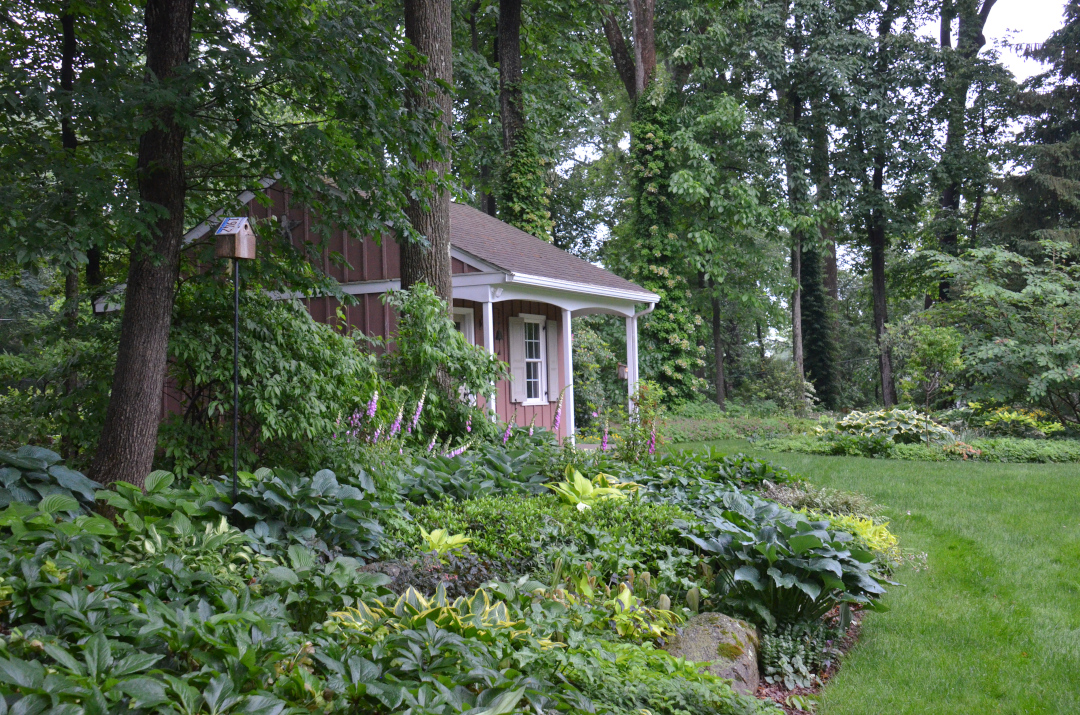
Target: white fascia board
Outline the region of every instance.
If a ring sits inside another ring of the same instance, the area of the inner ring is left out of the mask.
[[[637,291],[612,288],[541,276],[517,273],[511,273],[508,278],[508,282],[557,290],[646,303],[655,303],[659,301],[659,295],[646,291]]]
[[[402,282],[398,279],[388,279],[384,280],[361,281],[339,284],[343,293],[355,295],[383,293],[392,290],[399,290]],[[490,285],[504,282],[506,274],[499,273],[469,273],[457,274],[452,277],[452,286],[456,289]]]

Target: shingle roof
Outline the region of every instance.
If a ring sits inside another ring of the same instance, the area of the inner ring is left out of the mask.
[[[532,275],[612,289],[651,295],[649,291],[600,267],[590,263],[557,247],[466,204],[451,203],[450,211],[451,227],[451,245],[507,272]]]

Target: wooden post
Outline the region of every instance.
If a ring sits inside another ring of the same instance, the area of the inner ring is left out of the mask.
[[[495,354],[494,343],[494,339],[495,329],[493,317],[493,304],[490,299],[489,294],[489,300],[482,302],[482,313],[484,348],[490,356]],[[497,420],[496,392],[492,383],[492,391],[488,397],[488,402],[487,407],[491,415],[492,421]]]
[[[566,435],[574,445],[576,427],[575,422],[575,412],[574,389],[573,368],[571,311],[563,308],[561,326],[564,358],[563,362],[564,368],[564,409],[565,413],[564,420]]]

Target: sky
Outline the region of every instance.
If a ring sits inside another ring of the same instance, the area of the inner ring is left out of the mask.
[[[988,47],[998,47],[1003,64],[1011,70],[1019,81],[1041,72],[1045,68],[1036,61],[1024,58],[1016,51],[999,46],[1005,42],[1016,44],[1031,44],[1042,43],[1056,30],[1062,26],[1065,0],[997,0],[989,15],[984,32]],[[936,27],[930,33],[936,35]]]

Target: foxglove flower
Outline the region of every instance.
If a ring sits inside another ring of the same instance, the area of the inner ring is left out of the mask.
[[[656,429],[654,424],[651,432],[648,449],[648,453],[650,456],[654,455],[656,447]]]
[[[557,404],[553,424],[553,431],[558,432],[561,419],[561,415],[565,390],[560,394]]]
[[[403,412],[403,405],[400,409],[391,427],[389,435],[392,438],[400,431],[401,427]]]
[[[423,409],[426,397],[426,392],[427,388],[425,387],[421,397],[417,404],[417,406],[411,422],[409,432],[410,432],[416,428],[421,415],[422,409]]]
[[[438,436],[437,430],[433,435],[427,447],[427,451],[428,453],[432,452],[436,444]]]
[[[471,427],[472,423],[471,419],[471,415],[467,416],[466,429],[467,433],[471,433]]]
[[[372,396],[367,407],[366,417],[370,418],[373,417],[375,414],[378,402],[379,394],[377,389]]]
[[[608,429],[605,427],[600,448],[602,452],[606,452],[608,449]]]

